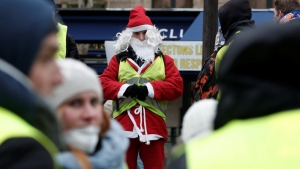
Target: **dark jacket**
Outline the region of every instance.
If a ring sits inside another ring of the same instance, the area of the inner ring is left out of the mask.
[[[75,41],[70,34],[67,34],[66,39],[66,58],[72,58],[77,60],[81,60],[81,59],[78,52],[76,43]]]
[[[0,106],[14,113],[20,117],[33,127],[39,130],[51,140],[56,146],[63,147],[59,137],[59,129],[58,124],[54,115],[40,97],[35,94],[27,77],[37,54],[41,43],[45,36],[51,32],[57,31],[56,23],[53,19],[53,14],[49,5],[42,1],[28,0],[21,1],[17,0],[2,0],[0,7],[0,54],[1,63],[0,70]],[[53,162],[49,154],[44,147],[32,138],[16,138],[14,137],[5,141],[0,147],[0,168],[53,168]],[[10,11],[17,11],[19,12],[13,13]],[[34,29],[38,27],[40,29]]]

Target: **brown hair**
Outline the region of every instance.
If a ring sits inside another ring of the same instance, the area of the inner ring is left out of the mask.
[[[71,152],[72,152],[77,160],[77,162],[78,162],[81,169],[93,169],[93,168],[90,162],[89,162],[87,154],[83,152],[82,151],[72,147],[68,146],[68,148],[70,151]]]
[[[100,125],[101,129],[100,136],[102,139],[108,130],[109,130],[110,126],[110,118],[109,113],[107,113],[103,108],[103,120],[101,124]]]
[[[293,10],[300,10],[300,5],[299,0],[275,0],[275,9],[284,13],[285,14]]]

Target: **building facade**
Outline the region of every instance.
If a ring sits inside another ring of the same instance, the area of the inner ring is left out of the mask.
[[[85,7],[92,8],[90,7],[97,8],[132,8],[138,5],[142,5],[146,8],[203,8],[204,4],[204,0],[55,0],[56,4],[63,8],[74,8],[79,7],[83,8]],[[260,9],[273,8],[274,6],[274,0],[249,0],[249,2],[252,8],[256,9]],[[218,0],[219,7],[225,3],[229,0]]]

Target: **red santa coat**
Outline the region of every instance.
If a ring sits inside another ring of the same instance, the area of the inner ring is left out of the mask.
[[[170,101],[174,100],[178,98],[182,95],[183,89],[183,81],[177,68],[174,63],[173,59],[169,55],[164,55],[165,71],[166,77],[164,81],[153,81],[146,84],[148,89],[149,93],[148,97],[158,100],[164,101],[165,100]],[[117,60],[116,56],[113,56],[108,66],[100,77],[103,89],[104,94],[104,98],[108,100],[116,100],[124,97],[123,95],[129,85],[118,81],[119,64]],[[148,135],[148,140],[157,140],[161,138],[168,139],[168,135],[166,126],[166,122],[159,116],[153,113],[147,109],[145,111],[145,117],[139,116],[141,115],[134,112],[139,108],[139,105],[134,106],[136,107],[131,108],[130,113],[134,119],[136,123],[139,128],[146,128]],[[124,127],[125,133],[129,138],[135,138],[140,136],[140,141],[145,142],[145,131],[141,131],[142,135],[138,134],[131,119],[130,118],[128,112],[124,112],[115,119]],[[144,73],[151,64],[139,66],[131,59],[127,59],[132,67],[138,72]],[[145,124],[140,123],[145,118]]]

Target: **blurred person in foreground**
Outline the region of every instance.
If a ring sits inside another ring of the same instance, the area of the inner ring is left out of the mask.
[[[214,129],[213,124],[214,118],[215,118],[218,101],[214,99],[204,99],[193,103],[189,109],[188,109],[183,118],[181,133],[180,137],[177,141],[176,145],[172,147],[171,152],[170,150],[169,155],[177,151],[178,147],[181,147],[181,145],[187,143],[191,140],[196,139],[201,139],[206,137],[212,133]],[[168,165],[170,161],[170,158],[168,158]]]
[[[58,153],[56,146],[62,150],[64,147],[60,139],[60,134],[58,124],[55,117],[43,100],[36,92],[44,96],[48,95],[56,85],[60,84],[62,77],[55,61],[55,54],[58,48],[56,36],[57,30],[56,22],[54,19],[52,10],[47,2],[32,0],[2,0],[0,7],[0,81],[0,164],[0,168],[57,168],[54,156]]]
[[[108,113],[105,111],[102,103],[103,99],[103,95],[102,88],[95,71],[79,61],[68,58],[64,60],[57,60],[58,65],[60,68],[63,78],[63,82],[55,88],[52,94],[48,99],[50,105],[54,108],[63,128],[63,138],[67,145],[69,151],[63,152],[59,154],[58,159],[59,163],[65,168],[75,169],[79,168],[86,169],[123,169],[126,167],[125,160],[125,154],[129,144],[129,140],[124,136],[123,129],[115,120],[111,120]]]
[[[183,118],[181,136],[182,141],[185,143],[192,139],[199,138],[203,138],[210,134],[214,130],[213,126],[213,122],[216,114],[216,110],[218,101],[214,99],[205,99],[194,103],[187,111]]]
[[[275,0],[274,5],[275,5],[274,14],[274,21],[278,23],[283,24],[295,19],[300,19],[300,4],[299,0]]]
[[[168,167],[179,169],[183,168],[196,169],[200,168],[211,169],[217,169],[221,168],[230,169],[264,169],[268,168],[277,169],[287,168],[292,169],[296,169],[300,168],[300,149],[299,145],[300,139],[300,104],[300,83],[296,78],[299,72],[300,60],[298,49],[300,44],[300,34],[295,34],[300,28],[300,24],[299,20],[295,20],[283,25],[268,24],[252,30],[246,31],[238,36],[226,53],[220,66],[219,79],[219,84],[223,94],[218,104],[217,113],[214,123],[215,132],[203,140],[193,140],[184,145],[181,150],[173,154],[173,163]],[[284,64],[283,60],[288,61],[288,64]]]
[[[143,163],[145,169],[160,169],[164,168],[164,161],[165,157],[164,150],[164,145],[168,137],[166,122],[166,111],[168,102],[176,99],[181,96],[183,89],[183,82],[178,70],[175,65],[173,59],[169,56],[163,54],[160,50],[162,43],[162,37],[147,15],[145,10],[142,6],[138,6],[131,10],[128,24],[125,30],[117,34],[117,40],[115,46],[116,55],[113,56],[108,66],[100,77],[104,92],[104,99],[114,100],[113,107],[113,117],[122,124],[124,128],[124,132],[130,140],[130,145],[125,158],[130,169],[136,169],[138,152]]]

